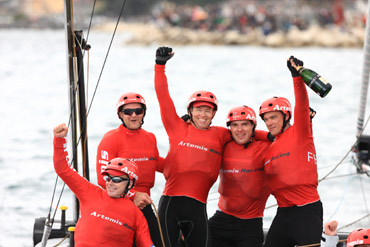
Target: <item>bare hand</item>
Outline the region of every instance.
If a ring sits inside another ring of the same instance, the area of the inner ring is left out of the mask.
[[[324,225],[324,232],[326,235],[333,236],[337,235],[337,230],[338,222],[334,220],[335,221],[326,222]]]
[[[135,196],[133,201],[136,206],[140,209],[142,210],[147,205],[152,203],[152,200],[148,194],[143,192],[136,192]]]
[[[55,137],[66,137],[68,132],[68,126],[67,128],[66,124],[62,123],[63,124],[60,124],[53,129],[53,133]]]

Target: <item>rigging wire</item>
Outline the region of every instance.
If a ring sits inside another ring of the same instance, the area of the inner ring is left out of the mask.
[[[358,222],[359,222],[364,219],[370,216],[370,213],[366,215],[350,223],[339,228],[338,227],[338,231],[339,231],[352,225]]]
[[[357,144],[365,129],[366,129],[367,123],[368,125],[370,118],[370,114],[365,124],[360,133],[357,137],[355,142],[354,143],[348,151],[336,166],[323,177],[324,178],[319,179],[319,183],[324,180],[340,166],[348,155],[353,151]]]
[[[88,110],[86,114],[86,118],[88,117],[89,113],[99,85],[105,66],[109,53],[110,52],[117,29],[121,17],[127,0],[124,0],[124,1],[121,8],[119,16],[117,20],[115,28],[108,48],[102,67],[99,76],[90,104],[88,104]],[[92,11],[90,18],[89,26],[87,31],[86,42],[87,43],[92,24],[92,20],[94,15],[96,3],[96,0],[94,0]],[[53,215],[52,220],[54,220],[60,201],[64,191],[65,185],[63,182],[63,186],[59,196],[56,208]],[[54,199],[55,192],[58,179],[58,176],[56,176],[56,180],[53,192],[53,194],[49,211],[49,215],[51,214],[51,210]],[[83,52],[82,56],[84,59],[85,53],[85,49],[83,49],[82,44],[78,42],[79,47]],[[69,117],[68,123],[68,127],[70,126],[72,119],[72,112]],[[74,24],[72,24],[73,34],[73,38],[74,42],[73,42],[75,45],[75,40]],[[78,146],[80,142],[81,138],[81,132],[76,145]],[[78,69],[78,71],[79,71],[83,70],[82,63]],[[73,102],[74,105],[71,106],[71,108],[75,108],[75,102]],[[74,161],[72,158],[71,165],[73,165]],[[75,47],[74,50],[74,57],[76,57],[75,52]],[[86,126],[83,126],[83,131],[85,127]]]
[[[95,97],[97,90],[98,86],[99,86],[103,71],[104,71],[105,65],[114,39],[120,20],[121,17],[127,0],[124,0],[124,1],[121,8],[120,13],[115,26],[110,43],[103,63],[102,68],[99,75],[97,83],[95,87],[91,101],[88,108],[87,115],[88,116],[91,109],[92,103]]]
[[[356,173],[352,173],[339,175],[330,177],[325,179],[324,181],[327,181],[333,179],[345,177],[350,176],[358,175],[357,171]]]
[[[334,211],[329,217],[327,221],[330,221],[335,214],[337,213],[343,202],[345,196],[349,187],[350,182],[350,178],[348,175],[347,179],[346,184],[341,197],[338,204],[337,205],[336,209]],[[348,167],[349,169],[351,168],[349,167]]]

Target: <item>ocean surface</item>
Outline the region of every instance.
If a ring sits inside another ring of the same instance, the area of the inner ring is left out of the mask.
[[[2,181],[0,188],[0,246],[33,246],[32,233],[35,218],[48,216],[56,176],[52,162],[52,128],[62,122],[68,123],[69,113],[68,85],[66,63],[66,48],[64,31],[6,30],[0,30],[0,52],[1,56],[0,77],[0,138],[0,176]],[[303,60],[306,66],[318,72],[334,86],[332,90],[324,100],[309,89],[310,105],[318,112],[312,123],[318,160],[319,179],[323,177],[340,162],[356,140],[363,54],[362,49],[332,48],[276,48],[203,45],[199,46],[173,47],[176,55],[168,62],[166,70],[169,82],[169,90],[180,116],[186,112],[186,101],[192,92],[198,90],[210,90],[219,98],[219,109],[213,121],[214,125],[225,126],[226,114],[231,107],[244,104],[258,110],[261,101],[276,95],[287,97],[294,106],[293,88],[290,73],[286,67],[286,60],[291,54]],[[168,149],[168,140],[160,118],[159,108],[154,89],[154,56],[156,47],[169,44],[159,44],[151,46],[125,46],[124,42],[130,34],[120,33],[116,35],[102,74],[101,71],[112,33],[92,31],[87,42],[92,46],[89,54],[85,54],[85,65],[89,64],[88,84],[88,102],[91,106],[88,117],[88,140],[91,182],[96,183],[95,159],[97,146],[104,133],[120,124],[116,114],[115,103],[122,93],[132,91],[140,92],[146,100],[148,109],[143,128],[156,134],[160,154],[165,157]],[[370,201],[370,178],[365,175],[347,175],[357,172],[351,162],[352,152],[331,175],[318,186],[324,209],[324,220],[337,219],[340,228],[369,213]],[[165,182],[162,175],[157,173],[152,195],[153,200],[157,205]],[[217,182],[209,193],[208,208],[209,217],[213,215],[217,207]],[[66,189],[60,203],[68,206],[67,219],[72,219],[72,193]],[[276,210],[274,206],[265,210],[264,227],[269,227]],[[365,219],[342,230],[349,231],[360,226],[370,227],[370,218]],[[59,180],[52,208],[53,213],[62,185]],[[257,129],[266,130],[264,123],[258,118]],[[267,206],[276,204],[271,196]],[[97,87],[98,78],[101,73],[101,79]],[[96,86],[96,95],[91,103]],[[365,118],[369,115],[367,110]]]

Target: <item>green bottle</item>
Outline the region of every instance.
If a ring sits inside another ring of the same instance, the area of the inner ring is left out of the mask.
[[[322,77],[316,73],[316,72],[306,68],[299,66],[296,67],[296,68],[304,82],[309,87],[321,97],[323,98],[329,93],[333,86],[329,83]]]

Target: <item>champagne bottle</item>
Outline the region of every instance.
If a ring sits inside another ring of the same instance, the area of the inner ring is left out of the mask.
[[[332,87],[333,86],[329,83],[322,77],[314,71],[310,69],[305,68],[301,66],[297,66],[296,68],[301,77],[306,85],[309,87],[321,97],[323,98],[328,94]]]

